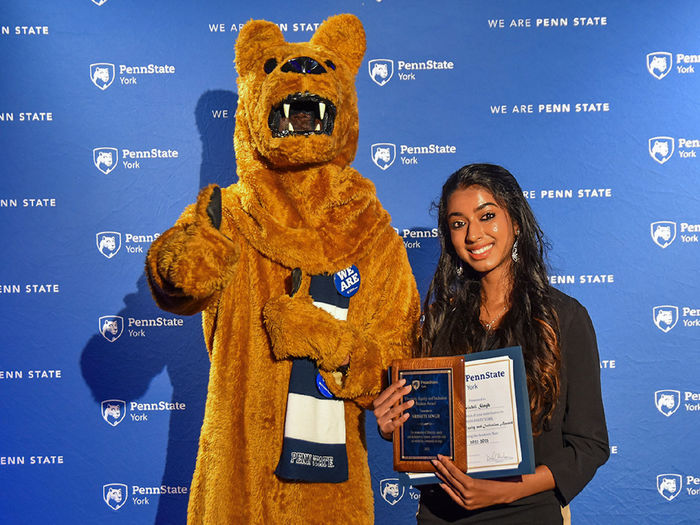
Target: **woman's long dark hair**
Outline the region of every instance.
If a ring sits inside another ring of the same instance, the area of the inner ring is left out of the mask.
[[[423,324],[421,342],[418,352],[420,356],[438,356],[477,352],[485,349],[519,345],[523,348],[531,410],[533,431],[537,434],[547,427],[554,411],[560,388],[559,378],[561,355],[558,341],[559,327],[548,282],[545,261],[547,244],[531,209],[514,177],[504,167],[488,164],[471,164],[462,168],[450,176],[443,186],[438,208],[438,231],[442,250],[436,271],[428,291],[424,307],[425,319]],[[479,185],[492,193],[498,205],[504,209],[519,228],[517,239],[518,262],[511,264],[510,296],[506,299],[511,309],[502,317],[499,327],[490,333],[480,322],[481,292],[480,275],[459,258],[451,241],[447,212],[447,202],[453,191]]]

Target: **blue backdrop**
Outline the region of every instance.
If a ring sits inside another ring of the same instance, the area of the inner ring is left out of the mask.
[[[700,462],[694,437],[700,415],[698,240],[700,226],[697,153],[700,149],[700,4],[692,0],[669,2],[444,1],[439,3],[401,0],[263,2],[94,0],[4,2],[0,9],[0,142],[3,163],[0,184],[0,482],[2,523],[184,524],[209,371],[198,316],[183,319],[156,309],[143,276],[145,252],[153,238],[171,225],[201,187],[214,181],[224,186],[236,181],[232,141],[236,96],[233,44],[243,23],[254,17],[278,22],[288,41],[307,41],[321,21],[334,13],[353,12],[365,23],[368,48],[359,76],[360,141],[354,167],[371,179],[405,242],[420,290],[424,295],[438,254],[430,207],[447,175],[471,161],[503,164],[517,176],[550,241],[552,283],[587,306],[598,332],[603,390],[611,441],[611,459],[571,505],[575,523],[685,523],[697,520]],[[377,437],[373,415],[366,420],[378,524],[411,523],[416,508],[417,490],[383,490],[394,482],[390,446]],[[129,497],[118,502],[107,494],[119,484],[127,485]]]

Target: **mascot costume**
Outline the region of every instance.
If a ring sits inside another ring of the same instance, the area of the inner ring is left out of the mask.
[[[364,31],[357,17],[341,14],[324,21],[308,43],[287,43],[277,25],[264,21],[249,21],[241,30],[235,47],[239,95],[234,142],[240,182],[225,188],[205,187],[176,223],[151,245],[147,258],[147,274],[154,298],[162,309],[186,315],[202,312],[204,336],[211,363],[207,402],[188,510],[189,524],[365,524],[373,522],[373,501],[364,432],[364,411],[380,391],[383,377],[393,358],[409,356],[419,312],[419,297],[402,241],[390,224],[390,217],[377,200],[374,185],[349,166],[357,148],[358,114],[354,81],[365,51]]]

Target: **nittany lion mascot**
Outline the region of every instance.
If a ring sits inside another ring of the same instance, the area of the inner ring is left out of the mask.
[[[377,200],[374,185],[349,166],[355,155],[358,135],[358,113],[354,81],[365,50],[364,29],[356,17],[342,14],[324,21],[308,43],[286,43],[277,25],[264,21],[250,21],[242,28],[235,48],[239,95],[234,138],[239,182],[226,188],[206,187],[177,223],[152,244],[147,259],[147,273],[154,297],[162,308],[182,315],[202,311],[204,335],[211,360],[208,398],[188,510],[189,524],[372,524],[373,503],[364,432],[364,411],[379,392],[386,368],[394,358],[407,357],[414,339],[420,301],[402,241],[390,225],[390,217]]]

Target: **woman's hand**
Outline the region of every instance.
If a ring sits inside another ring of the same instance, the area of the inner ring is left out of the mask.
[[[555,489],[555,481],[548,467],[544,465],[537,466],[534,474],[524,475],[511,481],[499,480],[500,481],[478,479],[472,478],[459,470],[449,458],[438,455],[438,460],[431,460],[436,469],[436,473],[442,482],[440,486],[457,504],[468,510],[474,510],[493,505],[510,503],[518,499],[537,493]]]
[[[457,504],[468,510],[474,510],[493,505],[509,503],[515,500],[516,484],[512,482],[477,479],[470,477],[458,469],[450,459],[438,454],[438,460],[431,460],[436,469],[438,477],[442,482],[440,486]]]
[[[373,402],[373,412],[376,418],[380,433],[384,439],[390,440],[394,430],[402,426],[404,422],[408,419],[410,415],[404,411],[413,406],[414,401],[410,400],[395,406],[401,398],[411,391],[411,385],[404,386],[406,382],[404,378],[391,385],[380,394]]]

